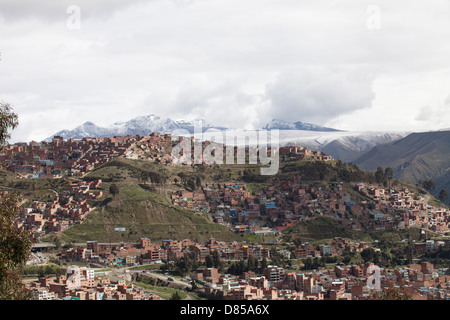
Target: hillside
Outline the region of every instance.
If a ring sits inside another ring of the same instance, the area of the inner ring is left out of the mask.
[[[317,218],[309,220],[305,222],[301,222],[282,231],[285,237],[293,236],[302,240],[303,241],[313,241],[327,239],[332,239],[336,237],[347,238],[357,240],[371,240],[371,237],[362,231],[356,231],[339,223],[337,220],[327,217],[317,217]]]
[[[435,184],[434,196],[443,188],[450,190],[450,131],[435,132],[413,133],[404,138],[390,144],[376,146],[353,162],[361,168],[365,170],[375,171],[379,167],[391,167],[394,172],[394,177],[403,181],[415,184],[420,180],[432,179]]]
[[[407,132],[361,132],[343,131],[336,129],[298,121],[292,122],[274,119],[261,129],[266,130],[279,130],[279,140],[281,145],[299,145],[314,150],[321,151],[343,161],[352,161],[375,146],[392,142],[407,136]],[[65,139],[71,138],[80,139],[87,137],[103,137],[147,135],[153,132],[177,134],[194,133],[194,128],[196,121],[173,120],[169,118],[163,118],[151,113],[151,115],[141,116],[125,121],[117,122],[108,126],[99,126],[89,121],[74,128],[61,130],[44,140],[50,143],[54,136],[61,136]],[[209,124],[204,120],[199,119],[203,132],[225,131],[227,128],[213,124]]]
[[[101,178],[103,182],[100,188],[104,194],[100,199],[91,204],[98,208],[91,212],[81,224],[75,225],[63,233],[62,241],[82,242],[94,239],[101,242],[136,241],[141,237],[147,237],[155,241],[170,238],[182,239],[189,238],[193,240],[205,241],[212,236],[222,240],[237,240],[239,237],[224,227],[211,222],[207,216],[188,211],[169,202],[165,188],[154,188],[146,184],[141,183],[138,178],[140,173],[147,170],[155,170],[152,164],[122,159],[117,159],[93,171],[82,179],[88,180]],[[108,190],[113,183],[119,187],[119,194],[114,197]],[[115,231],[115,228],[125,228],[125,231]]]
[[[103,242],[135,242],[143,236],[158,241],[169,238],[176,239],[189,239],[199,242],[205,241],[211,237],[225,241],[244,240],[250,242],[263,240],[258,236],[251,234],[236,234],[223,225],[214,223],[212,214],[185,209],[169,200],[171,195],[181,189],[200,192],[200,188],[208,184],[227,183],[245,183],[253,197],[266,188],[300,176],[302,183],[310,184],[319,189],[335,188],[339,183],[347,195],[358,201],[368,201],[365,196],[354,190],[355,183],[364,182],[371,184],[377,183],[374,173],[361,170],[358,166],[338,160],[328,161],[289,160],[280,162],[280,171],[274,176],[261,176],[258,166],[245,164],[239,165],[217,165],[213,167],[196,166],[192,167],[168,166],[147,160],[135,160],[119,157],[106,163],[82,177],[71,177],[63,179],[18,179],[8,171],[0,172],[0,187],[19,191],[29,200],[47,201],[65,190],[68,183],[79,180],[90,181],[101,179],[102,183],[95,187],[96,192],[102,191],[101,198],[90,198],[87,203],[96,209],[87,214],[82,223],[76,223],[59,235],[62,241],[81,242],[92,240]],[[364,239],[365,234],[348,228],[336,221],[317,219],[294,227],[294,233],[305,239],[313,239],[343,237]],[[272,226],[263,210],[260,223]],[[117,185],[119,192],[112,195],[110,188],[113,184]],[[44,241],[52,241],[55,234],[51,232]],[[147,179],[148,174],[156,179]],[[397,187],[403,183],[396,181]],[[217,213],[212,204],[212,212]],[[343,219],[351,217],[346,215]],[[413,185],[411,189],[415,193]]]
[[[103,182],[100,187],[105,194],[91,205],[98,207],[82,223],[74,226],[65,232],[62,239],[66,241],[81,242],[96,239],[103,242],[136,241],[142,236],[157,240],[172,238],[180,239],[189,238],[193,240],[203,241],[212,236],[223,241],[241,240],[252,241],[253,237],[249,235],[238,235],[230,231],[225,227],[212,222],[210,214],[189,211],[171,203],[167,194],[182,187],[179,183],[174,183],[181,173],[187,176],[202,177],[202,183],[233,182],[246,182],[252,192],[259,190],[272,179],[281,180],[300,175],[305,182],[311,182],[318,186],[326,184],[331,181],[344,181],[344,190],[362,201],[366,200],[362,195],[352,189],[352,183],[363,181],[371,182],[375,179],[372,173],[363,171],[354,165],[335,160],[327,163],[319,162],[297,161],[281,162],[279,174],[272,176],[262,176],[258,174],[259,170],[247,165],[226,165],[213,168],[167,167],[143,160],[133,160],[118,158],[89,173],[83,179],[88,180],[101,178]],[[314,239],[339,237],[364,238],[364,232],[358,232],[345,227],[334,220],[326,219],[318,219],[295,227],[294,234],[301,234],[304,239]],[[157,172],[166,178],[167,183],[163,186],[155,186],[143,183],[140,177],[143,172]],[[109,187],[115,183],[119,188],[119,194],[114,197],[109,191]],[[125,231],[114,232],[115,228],[125,228]]]
[[[348,131],[323,132],[300,130],[280,130],[280,145],[297,145],[309,148],[309,149],[323,152],[328,155],[331,155],[334,159],[338,159],[347,162],[352,161],[356,159],[366,152],[370,151],[373,147],[386,144],[391,143],[405,137],[409,133],[403,132],[354,132]]]
[[[188,176],[201,176],[203,183],[220,182],[246,182],[253,191],[259,189],[271,179],[283,179],[296,175],[302,175],[306,181],[323,181],[331,179],[341,179],[345,181],[357,181],[365,177],[364,172],[359,171],[356,167],[339,162],[335,163],[329,163],[297,161],[282,163],[279,174],[273,177],[266,177],[259,175],[258,169],[244,165],[228,165],[212,168],[166,167],[149,161],[118,158],[107,163],[86,175],[83,180],[103,179],[100,188],[103,192],[103,197],[90,203],[98,209],[90,213],[81,224],[74,225],[62,234],[62,241],[82,242],[95,239],[101,242],[135,241],[142,237],[148,237],[156,241],[168,238],[184,239],[188,238],[193,240],[204,241],[212,236],[217,239],[226,241],[239,240],[251,241],[254,236],[241,236],[229,231],[226,227],[212,222],[211,215],[190,211],[171,203],[168,196],[170,192],[179,189],[180,185],[174,183],[181,173]],[[144,183],[140,177],[144,172],[157,172],[166,178],[167,183],[163,186],[155,186]],[[113,183],[119,187],[119,194],[114,197],[108,190]],[[115,231],[115,228],[125,228],[125,231]]]

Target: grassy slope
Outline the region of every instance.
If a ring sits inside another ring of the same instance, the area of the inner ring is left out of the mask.
[[[284,230],[284,236],[294,236],[301,239],[303,241],[313,241],[327,239],[331,239],[338,237],[359,240],[371,240],[364,231],[356,231],[342,225],[334,219],[326,217],[320,217],[303,222],[301,222]]]
[[[368,242],[373,240],[384,241],[393,241],[398,242],[411,237],[411,240],[420,241],[420,228],[412,228],[399,230],[383,231],[371,231],[369,232],[354,230],[348,227],[342,225],[335,219],[327,217],[317,217],[317,218],[302,222],[295,225],[284,230],[284,238],[288,240],[293,237],[305,241],[316,243],[322,243],[326,240],[330,240],[336,237]]]
[[[165,238],[181,239],[188,238],[202,242],[212,236],[218,239],[228,241],[235,240],[260,241],[259,237],[245,236],[238,236],[222,226],[212,223],[208,215],[200,215],[171,204],[167,196],[169,192],[178,188],[173,182],[179,172],[204,175],[203,182],[240,181],[240,173],[249,166],[243,165],[204,169],[172,167],[166,167],[142,160],[129,160],[121,158],[112,161],[88,174],[85,180],[101,178],[103,182],[100,187],[104,194],[100,200],[90,201],[90,205],[99,207],[87,216],[83,223],[72,227],[61,236],[64,241],[82,242],[92,240],[107,242],[128,241],[133,242],[144,236],[158,241]],[[320,218],[286,229],[284,233],[301,235],[305,240],[314,240],[337,237],[352,238],[362,240],[367,238],[367,234],[349,229],[330,219]],[[14,187],[26,194],[27,198],[44,200],[53,195],[52,189],[58,191],[62,190],[66,181],[58,179],[16,180],[10,172],[0,171],[0,186]],[[246,182],[251,192],[260,192],[271,178],[285,179],[295,175],[308,175],[319,185],[333,178],[342,179],[336,162],[330,162],[324,166],[324,182],[317,178],[318,174],[311,171],[311,165],[301,161],[282,163],[280,173],[274,177],[269,177],[263,182]],[[165,190],[160,189],[151,191],[146,185],[140,184],[138,177],[142,171],[158,171],[167,176],[168,183]],[[109,188],[112,183],[119,185],[120,192],[115,199],[109,192]],[[353,192],[349,184],[345,184],[345,191],[353,193],[352,196],[360,197],[359,193]],[[117,227],[126,227],[125,232],[114,232]],[[345,165],[348,170],[354,171],[354,167]]]
[[[63,179],[17,179],[15,175],[9,171],[4,169],[0,169],[0,191],[20,192],[25,199],[42,201],[46,201],[50,198],[53,198],[55,195],[54,191],[59,192],[63,190],[66,183]]]
[[[229,231],[224,227],[210,222],[206,215],[200,215],[171,204],[165,194],[167,190],[159,189],[151,191],[146,185],[140,184],[136,176],[140,170],[154,169],[152,164],[146,168],[146,163],[122,159],[98,169],[89,174],[86,178],[102,178],[104,182],[100,185],[105,195],[96,203],[99,208],[90,213],[82,224],[73,226],[63,234],[63,240],[77,242],[81,242],[89,240],[95,240],[107,242],[128,241],[134,242],[141,237],[146,237],[156,240],[171,238],[178,239],[190,238],[194,240],[203,241],[212,236],[218,239],[227,240],[236,240],[240,237]],[[120,193],[114,198],[109,192],[109,186],[114,183],[119,187]],[[113,230],[120,227],[126,228],[125,232],[117,232]]]

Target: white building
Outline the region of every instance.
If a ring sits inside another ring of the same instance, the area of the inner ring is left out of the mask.
[[[33,289],[33,295],[32,300],[51,300],[55,298],[55,294],[54,292],[50,292],[48,288],[37,288]]]

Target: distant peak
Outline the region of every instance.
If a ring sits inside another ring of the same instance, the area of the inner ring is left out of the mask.
[[[332,128],[324,127],[317,125],[303,122],[299,121],[288,121],[277,119],[272,119],[271,123],[266,124],[263,129],[269,129],[290,130],[294,130],[317,131],[340,131],[340,130]]]

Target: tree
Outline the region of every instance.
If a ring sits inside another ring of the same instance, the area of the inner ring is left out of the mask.
[[[178,290],[174,292],[171,297],[170,300],[182,300],[182,297]]]
[[[62,246],[61,241],[56,235],[54,238],[53,236],[53,242],[55,246],[56,249],[59,250],[60,250]]]
[[[14,226],[14,218],[20,214],[19,206],[21,202],[21,196],[16,193],[8,193],[4,192],[0,197],[0,300],[13,300],[28,299],[29,297],[23,287],[18,270],[24,265],[28,258],[30,253],[32,243],[30,238],[25,230],[20,230]]]
[[[422,182],[422,185],[426,190],[431,191],[435,189],[435,185],[433,180],[429,179],[431,180],[426,180]]]
[[[380,167],[378,167],[375,173],[375,177],[378,184],[382,184],[384,185],[386,181],[385,180],[385,175],[383,169]]]
[[[205,257],[205,264],[206,268],[212,268],[214,265],[214,261],[213,257],[209,254]]]
[[[216,250],[214,250],[212,255],[213,261],[213,266],[218,269],[221,270],[223,266],[223,264],[220,257],[220,253]]]
[[[411,237],[411,235],[409,235],[408,242],[407,250],[406,255],[407,262],[408,264],[412,264],[414,256],[413,255],[413,245]]]
[[[393,177],[393,169],[391,167],[387,167],[386,169],[385,167],[384,177],[385,175],[385,180],[387,180],[389,184],[388,183],[389,190],[391,187],[391,181]]]
[[[243,260],[238,261],[240,262],[233,262],[228,269],[227,272],[233,275],[240,275],[244,272],[245,272],[249,271],[247,263]]]
[[[118,186],[116,184],[112,184],[109,189],[110,193],[114,196],[114,199],[120,191]]]
[[[448,194],[446,189],[441,189],[441,190],[439,194],[439,198],[441,202],[445,203],[448,199]]]
[[[190,254],[185,254],[185,255],[177,260],[175,264],[177,269],[179,273],[183,276],[191,272],[196,266],[193,260],[189,255]]]
[[[303,260],[303,270],[312,270],[313,268],[313,262],[312,258],[308,257],[307,259]]]
[[[256,271],[258,267],[258,259],[252,255],[249,255],[248,259],[247,260],[248,269],[251,271]]]
[[[15,129],[18,125],[19,124],[18,120],[18,116],[14,113],[12,107],[7,103],[1,102],[0,105],[0,147],[3,147],[11,137],[10,134],[9,130],[11,129]]]
[[[375,263],[376,260],[377,262],[377,253],[374,249],[369,247],[369,248],[364,249],[360,254],[363,259],[365,263],[370,262]]]
[[[302,241],[299,237],[295,237],[293,240],[293,242],[296,248],[299,248],[301,246],[302,242]]]
[[[22,198],[19,193],[2,192],[0,195],[0,300],[9,300],[30,299],[30,292],[24,289],[19,272],[20,268],[24,266],[30,254],[32,243],[30,238],[25,230],[19,230],[14,224],[14,219],[20,214],[19,209]],[[0,148],[6,145],[10,137],[9,130],[17,127],[18,123],[18,117],[12,110],[11,106],[6,103],[0,103]]]
[[[372,292],[370,296],[369,297],[370,300],[412,300],[412,298],[408,291],[403,287],[398,288],[394,288],[390,287],[391,288],[385,288],[380,292]]]
[[[186,186],[192,191],[196,191],[197,187],[197,186],[193,178],[191,178],[186,182]]]
[[[266,268],[268,266],[268,262],[266,258],[267,257],[264,257],[261,262],[261,268],[262,270]]]
[[[345,264],[349,264],[352,260],[354,258],[355,254],[350,248],[351,247],[345,247],[341,255],[342,259],[342,262]]]
[[[196,180],[195,184],[197,189],[201,189],[202,185],[202,182],[201,177],[197,176],[196,179]]]

